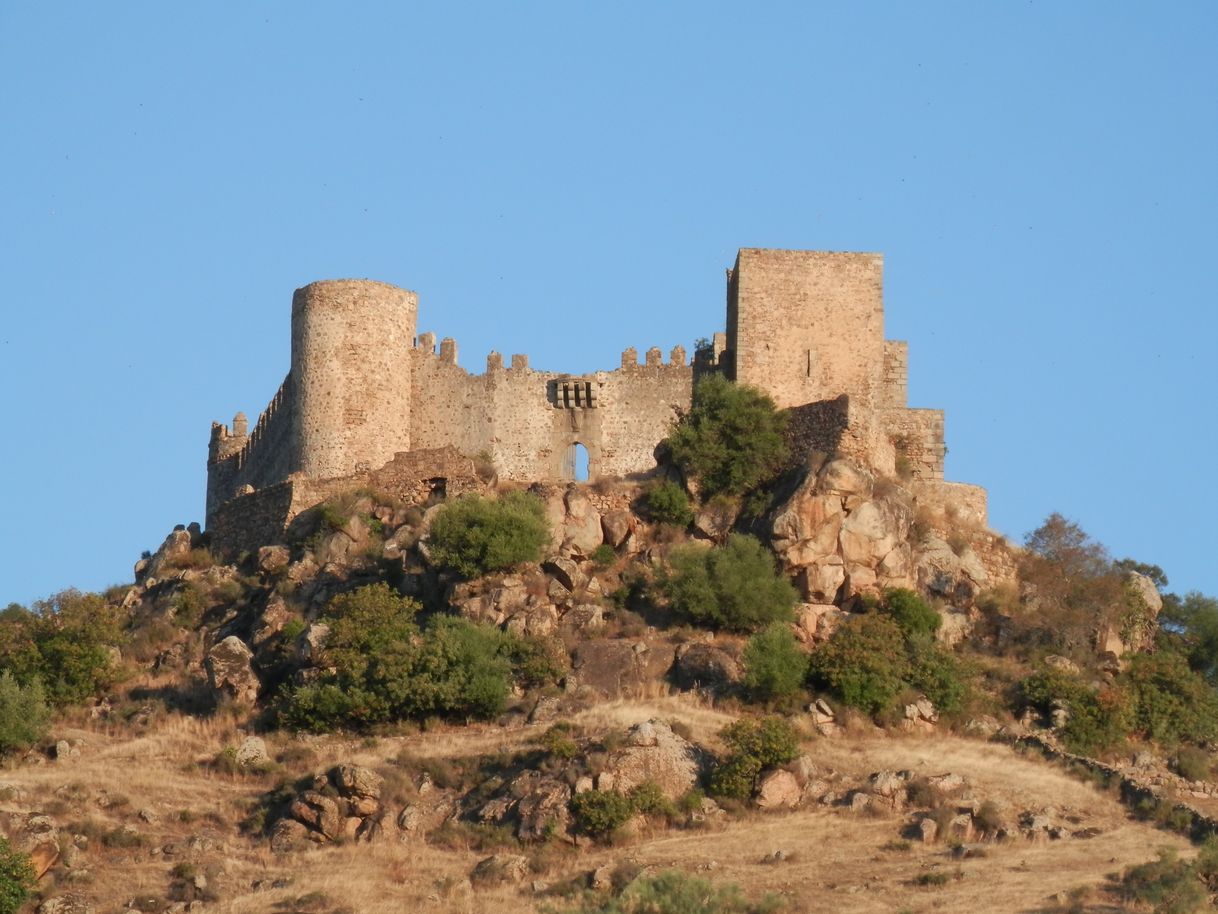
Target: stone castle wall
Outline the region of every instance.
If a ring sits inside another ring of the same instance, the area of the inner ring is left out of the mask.
[[[728,276],[725,332],[714,333],[712,346],[691,363],[683,349],[624,352],[618,369],[574,376],[532,369],[526,356],[490,354],[483,374],[472,374],[458,364],[457,342],[417,333],[417,296],[412,292],[364,280],[322,281],[296,291],[292,306],[292,359],[287,378],[250,433],[240,413],[229,426],[213,424],[208,470],[208,529],[227,527],[238,503],[257,516],[285,514],[278,485],[293,479],[287,515],[321,492],[306,481],[362,480],[416,452],[488,456],[502,479],[551,483],[572,478],[574,445],[588,449],[589,478],[630,476],[654,469],[656,448],[692,403],[695,375],[714,370],[761,389],[791,413],[791,441],[799,451],[820,450],[861,459],[882,473],[894,473],[899,455],[916,479],[943,479],[943,412],[907,409],[908,348],[904,342],[883,340],[882,257],[872,254],[742,249]],[[422,487],[416,466],[402,486]]]
[[[646,365],[639,365],[633,349],[623,355],[622,369],[578,376],[533,370],[524,355],[515,355],[507,366],[497,352],[489,355],[484,375],[470,375],[456,363],[456,343],[436,356],[430,335],[423,335],[415,352],[413,391],[412,444],[416,447],[452,446],[464,454],[488,454],[502,478],[524,481],[556,481],[571,476],[567,462],[572,445],[581,444],[588,450],[590,476],[623,476],[644,472],[654,467],[654,449],[692,398],[692,370],[679,346],[665,365],[658,357],[658,350],[651,350]]]
[[[357,280],[319,281],[296,291],[292,305],[292,361],[290,375],[294,379],[295,415],[293,467],[311,477],[335,477],[383,465],[397,452],[410,450],[410,418],[412,399],[410,362],[414,345],[417,314],[417,295],[387,284]]]

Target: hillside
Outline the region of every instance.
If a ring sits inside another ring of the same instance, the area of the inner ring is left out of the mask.
[[[1190,861],[1218,809],[1211,740],[1218,738],[1218,700],[1211,685],[1213,600],[1164,594],[1159,569],[1113,561],[1075,525],[1054,516],[1019,549],[991,533],[964,507],[924,497],[909,479],[879,477],[859,463],[815,457],[742,494],[715,494],[675,474],[572,486],[502,486],[489,471],[460,499],[422,492],[416,502],[368,489],[343,492],[296,518],[283,540],[240,555],[218,554],[198,527],[179,528],[135,566],[135,582],[97,595],[62,593],[33,608],[10,607],[0,619],[0,739],[9,753],[0,781],[0,826],[39,873],[29,904],[45,911],[178,911],[603,910],[673,869],[793,911],[976,911],[979,896],[992,911],[1143,910],[1126,872],[1169,847]],[[1208,890],[1205,862],[1170,864],[1153,878]]]

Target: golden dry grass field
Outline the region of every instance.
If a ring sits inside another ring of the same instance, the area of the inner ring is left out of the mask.
[[[215,898],[202,909],[227,914],[285,911],[472,912],[563,910],[564,900],[535,894],[531,881],[475,890],[467,876],[488,850],[430,845],[421,835],[402,840],[395,831],[376,843],[326,846],[277,857],[265,838],[246,835],[238,826],[277,779],[344,762],[382,766],[402,753],[442,760],[527,745],[546,725],[509,729],[482,724],[372,739],[268,737],[272,753],[305,760],[302,766],[255,777],[220,772],[207,763],[241,738],[228,722],[167,715],[153,721],[141,735],[119,724],[83,724],[60,735],[84,741],[79,759],[0,771],[0,810],[12,820],[20,813],[45,812],[66,832],[90,834],[89,846],[69,870],[54,869],[41,886],[50,894],[78,890],[93,899],[98,911],[119,911],[138,898],[166,899],[174,872],[204,871]],[[533,854],[537,880],[553,885],[610,862],[656,869],[679,868],[718,882],[736,882],[752,896],[771,892],[787,900],[788,910],[815,912],[1027,912],[1055,909],[1052,897],[1086,885],[1098,886],[1126,866],[1153,858],[1158,847],[1172,846],[1188,853],[1185,840],[1130,818],[1118,800],[1044,762],[1020,756],[1005,746],[944,735],[899,737],[870,736],[807,740],[806,750],[816,764],[858,780],[882,769],[909,769],[919,774],[961,773],[976,794],[1009,811],[1050,807],[1060,819],[1099,831],[1094,837],[1035,842],[1019,838],[987,845],[983,856],[957,860],[946,845],[901,841],[907,817],[899,812],[861,813],[819,806],[790,813],[747,812],[719,827],[691,830],[656,829],[609,847],[576,848],[562,843]],[[574,720],[587,732],[599,732],[655,717],[682,721],[698,740],[710,742],[731,716],[676,697],[604,704]],[[949,874],[943,886],[918,885],[920,875],[938,872]],[[106,840],[125,824],[139,835],[130,842]],[[1121,911],[1098,894],[1085,911]],[[779,863],[763,860],[777,850],[786,857]]]

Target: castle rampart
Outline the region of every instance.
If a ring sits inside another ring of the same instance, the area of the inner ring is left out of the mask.
[[[727,277],[726,327],[697,348],[691,364],[682,345],[665,356],[659,347],[624,350],[618,369],[575,376],[532,369],[526,355],[490,353],[483,374],[471,374],[459,365],[457,341],[417,330],[417,295],[371,280],[337,280],[312,283],[293,295],[291,367],[282,385],[250,433],[242,413],[228,426],[213,424],[208,467],[208,525],[229,540],[241,503],[271,517],[286,509],[284,523],[339,481],[372,478],[391,469],[393,484],[412,491],[405,474],[441,475],[454,467],[453,458],[489,457],[502,479],[552,482],[573,478],[577,448],[586,448],[589,478],[640,475],[655,468],[655,449],[692,401],[695,375],[714,370],[764,391],[792,415],[793,438],[801,447],[851,455],[888,474],[901,470],[931,489],[943,479],[943,412],[907,409],[908,347],[883,338],[882,257],[872,254],[742,249]],[[445,470],[426,467],[441,456]],[[271,488],[276,491],[252,500],[251,495]]]

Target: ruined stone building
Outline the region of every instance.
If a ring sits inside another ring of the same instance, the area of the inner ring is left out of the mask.
[[[761,389],[788,410],[801,447],[848,454],[889,475],[898,469],[930,488],[943,487],[943,411],[907,408],[907,343],[883,339],[882,257],[878,254],[742,249],[727,276],[725,328],[710,335],[711,345],[691,354],[678,345],[670,352],[625,350],[619,368],[575,376],[533,369],[524,355],[489,354],[484,373],[473,374],[459,366],[455,340],[417,332],[417,294],[372,280],[319,281],[296,291],[292,300],[290,370],[252,430],[239,412],[230,426],[213,423],[209,449],[206,519],[212,534],[233,541],[232,530],[253,526],[282,528],[293,515],[325,498],[340,481],[363,479],[401,487],[426,483],[449,491],[472,471],[471,456],[489,457],[501,479],[551,482],[574,478],[576,449],[586,447],[589,479],[647,473],[655,467],[655,448],[690,404],[697,375],[720,370],[733,380]],[[962,493],[984,517],[984,492],[961,486]]]

